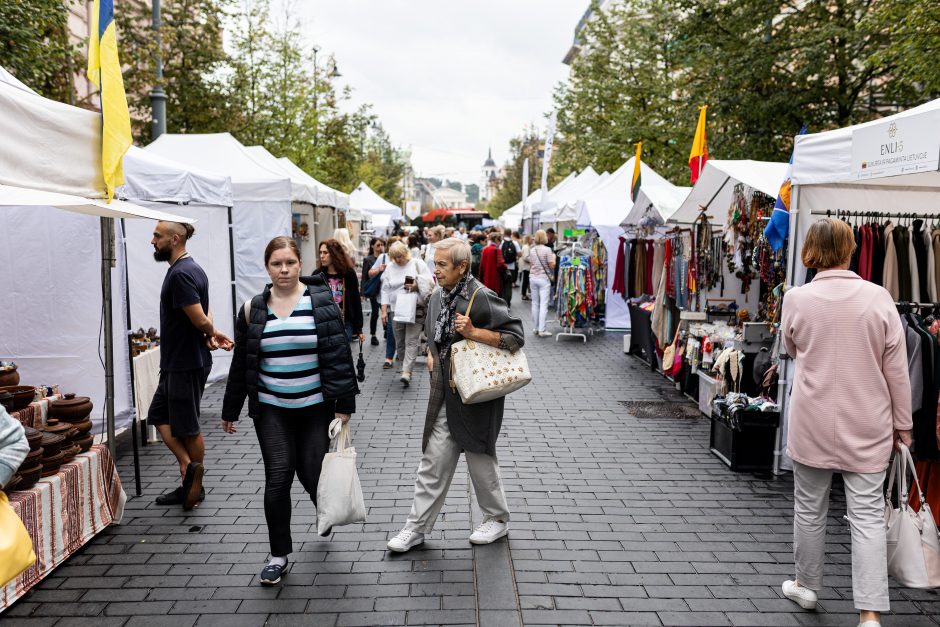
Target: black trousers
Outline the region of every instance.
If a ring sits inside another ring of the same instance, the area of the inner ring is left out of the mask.
[[[334,416],[335,402],[325,402],[311,407],[296,409],[286,409],[261,403],[261,417],[253,420],[261,449],[265,470],[264,507],[272,556],[283,557],[293,552],[290,526],[291,516],[291,490],[295,473],[315,505],[318,482],[323,460],[329,449],[329,425]]]
[[[521,273],[522,278],[521,289],[521,297],[525,298],[529,296],[530,288],[529,282],[530,274],[530,270],[522,270]]]
[[[376,337],[377,325],[381,315],[381,306],[378,302],[377,298],[370,298],[371,309],[370,328],[371,336]]]

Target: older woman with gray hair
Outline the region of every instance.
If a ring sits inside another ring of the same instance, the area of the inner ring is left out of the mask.
[[[422,443],[423,454],[417,473],[413,506],[402,531],[388,542],[388,549],[397,552],[404,552],[424,542],[425,535],[431,532],[444,502],[461,453],[465,453],[468,468],[484,521],[470,536],[469,541],[475,544],[488,544],[508,534],[509,511],[502,485],[496,453],[496,446],[504,411],[504,397],[469,405],[463,403],[458,393],[448,385],[451,346],[463,338],[516,352],[524,345],[524,335],[521,321],[511,315],[505,302],[470,274],[471,252],[467,242],[448,237],[435,245],[434,270],[439,286],[431,296],[425,330],[429,343],[427,363],[431,376],[431,390]],[[471,298],[474,306],[468,313]]]

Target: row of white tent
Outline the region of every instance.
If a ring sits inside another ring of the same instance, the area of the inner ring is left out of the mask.
[[[702,206],[706,208],[711,224],[723,227],[735,185],[740,183],[775,197],[786,175],[787,164],[753,161],[708,161],[695,187],[675,186],[641,161],[641,189],[635,203],[631,198],[631,187],[636,157],[632,157],[612,173],[598,174],[591,166],[578,173],[571,173],[543,196],[540,189],[533,191],[526,200],[507,210],[501,217],[502,225],[517,229],[525,218],[537,214],[539,227],[553,227],[560,234],[566,229],[591,227],[597,231],[608,251],[608,277],[613,277],[620,238],[627,228],[635,226],[647,215],[651,215],[661,224],[689,226],[700,216]],[[605,321],[606,329],[628,329],[630,325],[629,310],[624,300],[610,291],[613,281],[609,279]]]
[[[116,426],[125,426],[134,414],[128,329],[159,327],[159,293],[167,265],[154,263],[150,241],[156,218],[193,222],[197,230],[187,248],[210,276],[210,307],[218,327],[232,336],[235,309],[269,280],[263,265],[263,249],[273,236],[292,234],[292,221],[307,222],[310,236],[302,245],[305,272],[315,267],[317,243],[332,236],[342,211],[350,226],[375,215],[388,222],[402,213],[362,184],[350,196],[324,185],[290,162],[258,146],[245,147],[228,133],[201,135],[165,135],[144,149],[130,148],[124,159],[125,184],[111,203],[105,203],[100,166],[101,115],[40,97],[5,71],[0,76],[0,187],[0,260],[4,268],[0,285],[0,359],[15,359],[24,384],[60,384],[67,390],[90,396],[98,410],[104,407],[105,383],[101,333],[104,303],[109,296],[102,293],[102,226],[99,216],[152,219],[116,221],[115,262],[111,272]],[[225,376],[232,355],[217,350],[211,379]],[[95,433],[100,433],[102,415],[95,411]]]

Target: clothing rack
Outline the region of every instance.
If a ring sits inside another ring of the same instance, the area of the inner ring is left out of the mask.
[[[874,220],[899,219],[920,219],[940,221],[940,213],[921,213],[915,212],[893,213],[852,211],[848,210],[812,210],[811,215],[841,218],[870,218]]]
[[[564,247],[558,254],[559,258],[563,256],[580,257],[585,256],[590,257],[593,251],[581,245],[578,241],[574,241]],[[592,326],[592,322],[589,318],[587,328],[587,333],[579,333],[574,331],[575,328],[573,324],[568,327],[561,326],[562,331],[558,332],[555,336],[556,343],[561,336],[582,338],[583,343],[587,343],[588,335],[593,335],[594,331]],[[583,268],[586,273],[588,268]],[[556,312],[558,306],[556,300]]]

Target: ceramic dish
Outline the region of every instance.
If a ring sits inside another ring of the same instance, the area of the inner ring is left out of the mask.
[[[31,386],[24,386],[16,385],[10,386],[0,387],[0,392],[6,391],[13,394],[13,411],[18,411],[24,409],[32,402],[35,395],[35,387]]]

